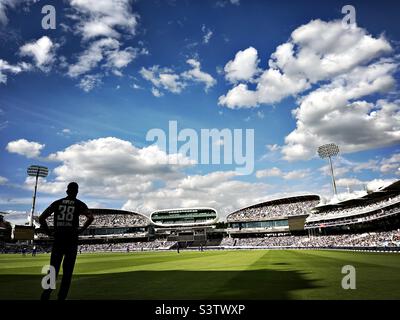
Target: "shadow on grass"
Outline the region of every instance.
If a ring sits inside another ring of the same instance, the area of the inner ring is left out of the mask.
[[[199,299],[289,299],[289,294],[292,290],[317,288],[312,282],[304,278],[301,273],[294,271],[261,270],[233,271],[140,271],[120,273],[113,273],[94,275],[74,275],[68,299],[176,299],[180,300]],[[11,299],[39,299],[41,291],[41,276],[29,275],[0,275],[0,300]],[[52,298],[57,298],[54,292]]]

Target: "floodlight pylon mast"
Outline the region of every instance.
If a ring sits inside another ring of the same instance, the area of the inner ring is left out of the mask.
[[[29,222],[30,226],[33,226],[33,217],[35,210],[36,199],[37,191],[38,180],[39,174],[39,169],[35,177],[35,185],[34,189],[32,205],[30,217],[30,221]]]
[[[334,192],[334,193],[337,197],[337,189],[335,179],[333,167],[331,156],[327,157],[329,158],[330,168],[331,172],[332,184]]]
[[[331,174],[333,191],[335,196],[337,196],[337,190],[334,173],[332,161],[332,156],[334,156],[338,155],[339,151],[339,147],[335,144],[334,143],[330,143],[330,144],[323,145],[319,147],[317,151],[319,156],[323,159],[327,158],[329,159],[329,163]]]
[[[33,224],[33,218],[35,210],[36,200],[38,181],[39,176],[43,178],[47,177],[48,173],[48,169],[49,168],[41,166],[33,165],[27,169],[27,172],[28,176],[35,177],[35,185],[34,189],[32,205],[31,212],[29,219],[29,224],[32,228]]]

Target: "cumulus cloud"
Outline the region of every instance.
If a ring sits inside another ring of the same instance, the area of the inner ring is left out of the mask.
[[[40,156],[41,150],[46,146],[43,144],[41,144],[37,142],[29,141],[25,139],[21,139],[13,141],[12,141],[7,144],[6,149],[8,152],[13,153],[19,154],[27,157],[28,158],[36,158]]]
[[[388,158],[384,158],[379,164],[379,171],[385,174],[394,174],[392,173],[399,175],[400,173],[400,153],[395,153]]]
[[[349,173],[354,174],[358,174],[363,171],[368,171],[380,173],[384,175],[400,175],[399,167],[400,169],[400,153],[396,152],[386,157],[378,157],[361,162],[349,161],[343,157],[339,157],[335,160],[334,165],[334,172],[336,177],[341,177]],[[326,165],[318,169],[325,175],[330,175],[330,165]]]
[[[282,176],[282,172],[279,168],[275,167],[272,167],[274,168],[260,170],[256,171],[256,177],[258,178],[273,177],[277,177]]]
[[[63,150],[50,154],[46,159],[55,164],[51,177],[41,180],[41,192],[47,193],[59,196],[65,193],[66,184],[71,181],[76,181],[80,184],[81,196],[94,200],[98,199],[102,201],[125,201],[123,208],[146,213],[163,208],[197,206],[213,206],[223,214],[229,213],[233,210],[262,200],[267,197],[270,186],[264,183],[243,182],[235,171],[218,171],[205,174],[188,175],[185,171],[194,165],[193,161],[182,155],[167,154],[155,145],[139,148],[130,142],[112,137],[108,137],[85,141],[71,145]],[[33,177],[27,177],[25,183],[25,189],[31,189],[35,183]],[[245,196],[243,190],[246,190]]]
[[[219,104],[232,108],[254,107],[260,104],[272,104],[280,101],[285,97],[298,94],[310,88],[312,84],[346,73],[358,66],[369,62],[381,55],[392,51],[390,44],[384,37],[374,38],[361,28],[343,29],[341,21],[326,22],[319,20],[314,20],[300,27],[293,31],[289,41],[277,47],[276,51],[272,54],[268,64],[269,68],[263,71],[261,75],[255,81],[257,85],[255,90],[250,90],[242,84],[236,85],[225,95],[219,97]],[[258,63],[257,52],[253,47],[237,53],[235,59],[227,63],[225,70],[227,80],[234,83],[240,81],[248,81],[254,76]],[[240,97],[239,90],[247,96],[246,103]],[[240,66],[247,66],[247,73],[241,71]]]
[[[81,36],[86,49],[78,55],[75,63],[69,64],[67,74],[73,78],[79,77],[85,75],[78,86],[87,91],[88,86],[84,85],[89,81],[97,79],[110,73],[118,76],[122,76],[122,70],[139,55],[148,53],[147,49],[128,46],[124,47],[124,41],[133,37],[136,33],[139,16],[132,11],[131,0],[125,0],[111,1],[105,0],[72,0],[70,4],[72,8],[72,14],[68,15],[75,23],[71,29],[76,34]],[[96,73],[95,75],[87,76],[89,72]],[[98,86],[101,83],[95,82]]]
[[[191,83],[189,82],[204,83],[206,91],[216,84],[216,80],[209,74],[201,70],[200,62],[194,59],[188,59],[187,62],[192,68],[179,74],[168,68],[162,68],[157,65],[155,65],[149,68],[142,67],[140,71],[141,76],[146,80],[150,81],[153,85],[152,94],[158,97],[163,95],[160,89],[166,90],[176,94],[181,93],[183,89],[187,87]]]
[[[376,191],[380,189],[384,188],[393,183],[397,180],[393,179],[373,179],[367,183],[366,187],[368,191]]]
[[[85,193],[90,195],[109,198],[128,198],[130,195],[150,190],[156,181],[180,178],[182,174],[179,170],[194,164],[191,160],[181,155],[169,155],[159,149],[155,146],[151,146],[140,149],[134,146],[131,142],[111,137],[85,141],[72,145],[61,151],[50,154],[47,159],[57,164],[52,173],[56,178],[51,181],[45,180],[42,184],[41,191],[51,193],[60,193],[64,191],[66,183],[70,181],[76,181],[80,183]],[[28,177],[26,181],[27,188],[32,186],[33,180]]]
[[[187,176],[179,180],[168,183],[165,187],[146,193],[138,195],[138,197],[130,199],[124,204],[123,208],[128,209],[134,209],[142,212],[149,213],[155,210],[159,209],[183,207],[206,206],[216,208],[223,217],[234,210],[264,200],[270,189],[269,185],[262,183],[253,183],[235,180],[236,173],[232,171],[224,172],[218,171],[203,175]],[[246,190],[246,197],[243,196],[243,190]]]
[[[73,0],[69,3],[74,10],[79,21],[77,28],[85,40],[103,36],[104,37],[120,37],[119,29],[133,35],[135,34],[139,16],[133,13],[131,7],[131,0],[125,0],[111,1],[107,0]]]
[[[3,185],[7,183],[8,181],[8,179],[6,177],[0,176],[0,185]]]
[[[225,77],[229,82],[234,83],[241,81],[249,81],[260,71],[258,67],[259,62],[257,50],[252,47],[250,47],[242,51],[237,52],[234,59],[228,62],[224,67]]]
[[[394,75],[398,70],[398,57],[387,57],[394,52],[391,45],[383,36],[374,37],[360,27],[343,29],[340,21],[325,22],[320,20],[314,20],[293,31],[289,41],[277,47],[269,60],[267,69],[262,72],[260,76],[252,80],[251,76],[239,78],[231,69],[245,51],[240,51],[234,60],[229,62],[225,67],[226,79],[236,85],[219,99],[219,104],[231,108],[250,108],[265,104],[273,104],[289,96],[296,96],[299,105],[292,113],[296,120],[296,129],[286,136],[285,143],[282,147],[283,158],[290,161],[309,159],[314,156],[319,145],[332,142],[337,143],[343,153],[355,152],[400,142],[400,101],[387,98],[374,101],[371,96],[386,93],[395,87],[396,83]],[[257,84],[254,90],[249,87],[250,80]],[[254,48],[252,61],[256,61],[256,52]]]
[[[2,59],[0,59],[0,84],[6,84],[7,82],[7,74],[17,74],[21,72],[29,70],[31,67],[29,64],[22,62],[15,65],[11,64],[6,61]]]
[[[23,56],[29,56],[33,58],[37,67],[43,71],[47,71],[50,69],[51,65],[54,61],[55,57],[55,51],[58,46],[57,44],[53,43],[51,39],[46,36],[44,36],[39,39],[35,41],[30,42],[20,47],[20,54]]]
[[[131,47],[128,47],[124,49],[120,49],[120,43],[118,40],[111,38],[104,38],[99,40],[92,42],[88,49],[80,54],[76,63],[69,66],[68,73],[69,77],[77,77],[90,71],[98,66],[100,62],[104,62],[102,66],[107,69],[116,72],[125,67],[137,56],[137,50]]]
[[[28,223],[28,213],[23,211],[7,210],[6,213],[7,213],[5,216],[5,220],[13,224],[20,225],[24,225],[27,221]],[[1,200],[0,198],[0,202],[1,204]]]
[[[188,58],[187,63],[193,68],[189,70],[182,73],[182,77],[188,80],[191,80],[197,82],[204,83],[206,92],[209,88],[210,88],[216,84],[216,80],[209,74],[200,70],[200,62],[194,59],[189,59]]]
[[[342,153],[354,152],[383,146],[398,143],[400,139],[400,101],[391,102],[386,100],[379,100],[375,103],[360,101],[350,102],[347,98],[353,91],[363,90],[361,81],[359,88],[353,88],[339,87],[330,89],[322,88],[313,93],[303,101],[300,108],[296,109],[297,128],[284,139],[286,144],[282,149],[284,159],[289,160],[309,159],[314,156],[318,146],[333,141],[339,145]],[[383,79],[377,79],[378,83]]]
[[[142,67],[140,73],[143,78],[151,82],[154,86],[158,88],[162,88],[168,91],[175,93],[180,93],[186,85],[180,78],[180,76],[168,68],[161,68],[157,65],[148,68]]]
[[[360,180],[356,178],[340,178],[335,181],[338,188],[339,187],[351,187],[363,185],[365,184],[365,182]]]
[[[286,180],[290,180],[301,179],[308,177],[311,173],[309,169],[302,169],[289,171],[285,172],[280,169],[276,167],[275,167],[268,169],[258,170],[256,173],[256,177],[260,179],[262,178],[269,177],[280,177]]]
[[[83,91],[88,92],[101,85],[102,81],[101,79],[101,75],[85,75],[80,81],[78,85]]]
[[[258,105],[257,97],[254,91],[248,89],[247,83],[246,85],[241,83],[236,86],[232,89],[225,95],[219,97],[218,104],[220,105],[224,105],[231,109],[240,108],[250,108],[254,107]]]

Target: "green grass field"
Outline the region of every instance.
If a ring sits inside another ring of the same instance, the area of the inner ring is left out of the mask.
[[[69,299],[400,299],[400,254],[394,254],[334,251],[300,250],[250,250],[248,251],[216,251],[196,252],[182,251],[179,255],[175,252],[151,252],[135,253],[83,254],[78,256],[70,292]],[[35,257],[16,255],[0,255],[0,300],[9,299],[38,299],[41,292],[41,268],[49,262],[49,255],[42,254]],[[356,269],[356,290],[344,290],[341,286],[342,275],[341,270],[344,265],[353,265]]]

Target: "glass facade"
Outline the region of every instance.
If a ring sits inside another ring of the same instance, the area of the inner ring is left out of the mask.
[[[284,227],[288,227],[288,220],[284,219],[286,220],[278,220],[260,221],[240,222],[229,223],[229,227],[232,228],[238,229],[255,228],[269,228]]]

